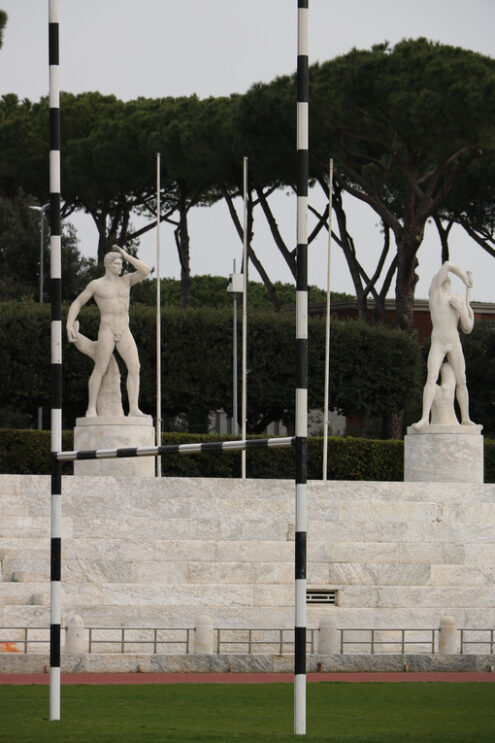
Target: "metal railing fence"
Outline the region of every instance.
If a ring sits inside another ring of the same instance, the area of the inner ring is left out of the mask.
[[[88,652],[92,654],[94,646],[109,645],[117,645],[121,654],[128,652],[135,652],[135,649],[129,650],[129,646],[147,646],[143,651],[155,654],[164,646],[182,646],[184,654],[190,654],[192,649],[192,638],[194,634],[194,628],[144,628],[128,627],[114,628],[92,627],[87,629],[89,634],[88,641]],[[164,633],[170,636],[164,638]]]
[[[47,627],[28,627],[12,626],[10,627],[0,627],[0,651],[7,652],[21,652],[27,654],[29,645],[42,644],[49,645],[50,636],[50,629]],[[34,635],[43,634],[43,637],[34,637]],[[18,645],[21,645],[22,651],[19,650]],[[11,645],[11,649],[7,648]]]
[[[460,654],[466,654],[466,650],[468,646],[474,646],[483,647],[488,646],[488,654],[492,655],[495,651],[495,629],[473,629],[468,628],[464,629],[460,629]],[[487,639],[483,639],[479,636],[487,637]],[[470,637],[473,639],[468,639]]]
[[[375,629],[340,629],[340,654],[345,654],[346,647],[366,646],[372,655],[377,654],[377,648],[386,647],[388,653],[395,652],[404,655],[411,646],[419,645],[423,647],[423,652],[434,654],[436,646],[436,636],[438,630],[429,628],[425,629],[389,629],[385,628]]]
[[[194,652],[194,628],[100,627],[87,627],[86,631],[88,639],[88,653],[94,653],[115,646],[114,652],[124,653],[139,652],[154,654],[174,650],[181,654],[190,654]],[[439,630],[428,628],[421,629],[371,628],[342,628],[338,630],[340,637],[340,655],[359,651],[368,654],[396,653],[404,655],[413,652],[433,654],[438,651]],[[215,654],[252,654],[271,653],[281,655],[292,654],[294,644],[294,630],[277,628],[227,628],[214,628],[213,646]],[[0,652],[20,652],[24,654],[31,652],[45,652],[49,644],[50,632],[48,627],[34,626],[30,627],[10,626],[0,628]],[[455,631],[459,633],[458,650],[460,654],[474,653],[495,654],[495,628],[462,628]],[[308,654],[317,652],[318,628],[307,628],[307,645]]]
[[[236,652],[247,652],[247,654],[260,654],[260,648],[270,647],[272,653],[275,652],[279,655],[285,655],[284,650],[289,647],[291,653],[294,646],[294,629],[288,629],[271,628],[255,629],[222,628],[214,629],[216,636],[215,648],[217,654]],[[307,652],[312,654],[315,652],[318,629],[314,628],[306,628],[306,642]],[[241,646],[246,650],[231,650]]]

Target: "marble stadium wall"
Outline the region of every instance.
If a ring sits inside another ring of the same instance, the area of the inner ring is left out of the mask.
[[[294,486],[292,481],[164,478],[66,477],[63,484],[62,601],[63,621],[79,613],[87,626],[192,627],[200,614],[211,615],[215,627],[293,627],[293,582]],[[441,615],[454,616],[458,627],[493,627],[495,600],[495,485],[426,483],[312,482],[308,485],[308,588],[336,588],[338,606],[308,605],[308,627],[317,627],[322,616],[333,616],[338,627],[369,628],[437,628]],[[0,476],[0,624],[4,626],[36,626],[49,623],[49,531],[50,485],[48,476]]]

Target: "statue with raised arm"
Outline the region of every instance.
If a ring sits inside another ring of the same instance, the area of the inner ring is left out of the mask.
[[[474,325],[474,313],[470,306],[470,291],[473,286],[471,272],[465,272],[449,262],[445,262],[432,280],[429,292],[429,302],[432,325],[431,345],[427,365],[427,380],[424,388],[423,399],[422,418],[412,426],[416,431],[429,424],[432,407],[438,394],[445,395],[446,389],[455,382],[455,391],[461,415],[461,425],[474,425],[469,416],[469,400],[466,382],[464,357],[458,330],[459,325],[464,333],[470,333]],[[463,281],[466,287],[466,296],[452,293],[449,273],[456,275]],[[442,384],[438,387],[437,380],[445,360],[449,363],[442,371]],[[445,411],[440,417],[442,422],[448,422]],[[453,377],[452,383],[447,382],[449,375]]]
[[[127,390],[129,405],[129,417],[140,417],[145,415],[139,410],[138,403],[140,379],[140,367],[137,347],[129,327],[129,312],[130,290],[132,286],[146,278],[150,272],[149,266],[137,258],[130,255],[117,245],[104,256],[105,273],[103,277],[91,281],[70,306],[67,319],[68,340],[94,359],[94,368],[89,380],[88,388],[89,392],[86,417],[90,418],[98,416],[103,380],[107,378],[115,363],[113,353],[115,348],[126,364],[127,370]],[[93,297],[100,311],[101,318],[97,340],[93,343],[80,334],[77,319],[80,310]],[[121,275],[123,260],[128,261],[136,270],[131,273]]]

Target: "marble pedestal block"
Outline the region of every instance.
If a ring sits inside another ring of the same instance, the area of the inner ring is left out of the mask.
[[[74,433],[74,450],[112,449],[132,447],[153,447],[155,443],[155,431],[151,416],[135,417],[113,416],[100,416],[89,418],[77,418]],[[145,457],[118,458],[91,460],[75,460],[74,465],[74,475],[146,476],[154,477],[155,469],[155,457],[150,455]]]
[[[456,425],[434,424],[416,430],[410,426],[404,439],[404,482],[452,482],[483,483],[483,445],[482,426],[478,425],[466,426]]]

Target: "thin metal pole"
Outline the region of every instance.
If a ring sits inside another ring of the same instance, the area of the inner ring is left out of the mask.
[[[51,413],[51,554],[50,607],[50,675],[49,720],[60,720],[60,646],[61,624],[61,498],[62,490],[61,465],[55,454],[62,450],[62,334],[61,311],[61,229],[60,210],[61,194],[60,171],[60,119],[59,70],[59,0],[49,0],[49,105],[50,127],[49,165],[50,217],[50,283],[51,305],[51,366],[52,388]]]
[[[43,304],[44,299],[43,295],[44,291],[44,212],[45,206],[40,208],[40,264],[39,303]],[[38,430],[43,430],[43,406],[38,406],[38,419],[37,426]]]
[[[44,206],[40,210],[40,267],[39,300],[40,304],[43,304],[44,283],[44,220]]]
[[[308,0],[298,0],[297,106],[297,260],[296,283],[296,411],[295,415],[296,461],[295,496],[296,505],[295,528],[295,628],[294,661],[294,733],[303,736],[306,732],[306,559],[307,527],[307,400],[308,378],[308,285],[307,275],[308,233],[308,173],[309,121],[308,116],[309,94],[308,25]]]
[[[156,189],[157,241],[156,247],[157,253],[156,261],[157,265],[156,292],[156,445],[161,447],[162,441],[161,392],[161,280],[160,257],[160,216],[161,212],[160,193],[160,153],[156,154]],[[156,476],[161,477],[162,473],[161,456],[156,456]]]
[[[48,203],[42,206],[29,206],[30,209],[40,212],[40,260],[39,283],[39,303],[43,305],[44,297],[43,299],[44,289],[44,216],[45,210],[51,205]],[[37,426],[38,430],[42,430],[43,422],[43,407],[39,405],[37,413]]]
[[[327,460],[328,438],[329,412],[329,373],[330,351],[330,312],[331,298],[330,294],[331,278],[331,237],[333,182],[333,159],[330,159],[329,168],[329,205],[328,228],[328,245],[327,268],[326,326],[325,361],[324,402],[323,441],[323,467],[322,480],[327,481]]]
[[[233,292],[233,406],[232,429],[232,435],[238,436],[238,383],[237,340],[237,296],[236,292]],[[236,262],[234,258],[233,263],[233,274],[236,275]]]
[[[243,156],[243,306],[242,329],[242,390],[241,413],[242,418],[241,431],[242,440],[246,440],[247,408],[247,300],[248,278],[248,224],[247,195],[248,173],[248,158]],[[241,478],[246,479],[246,451],[243,450],[241,456]]]

